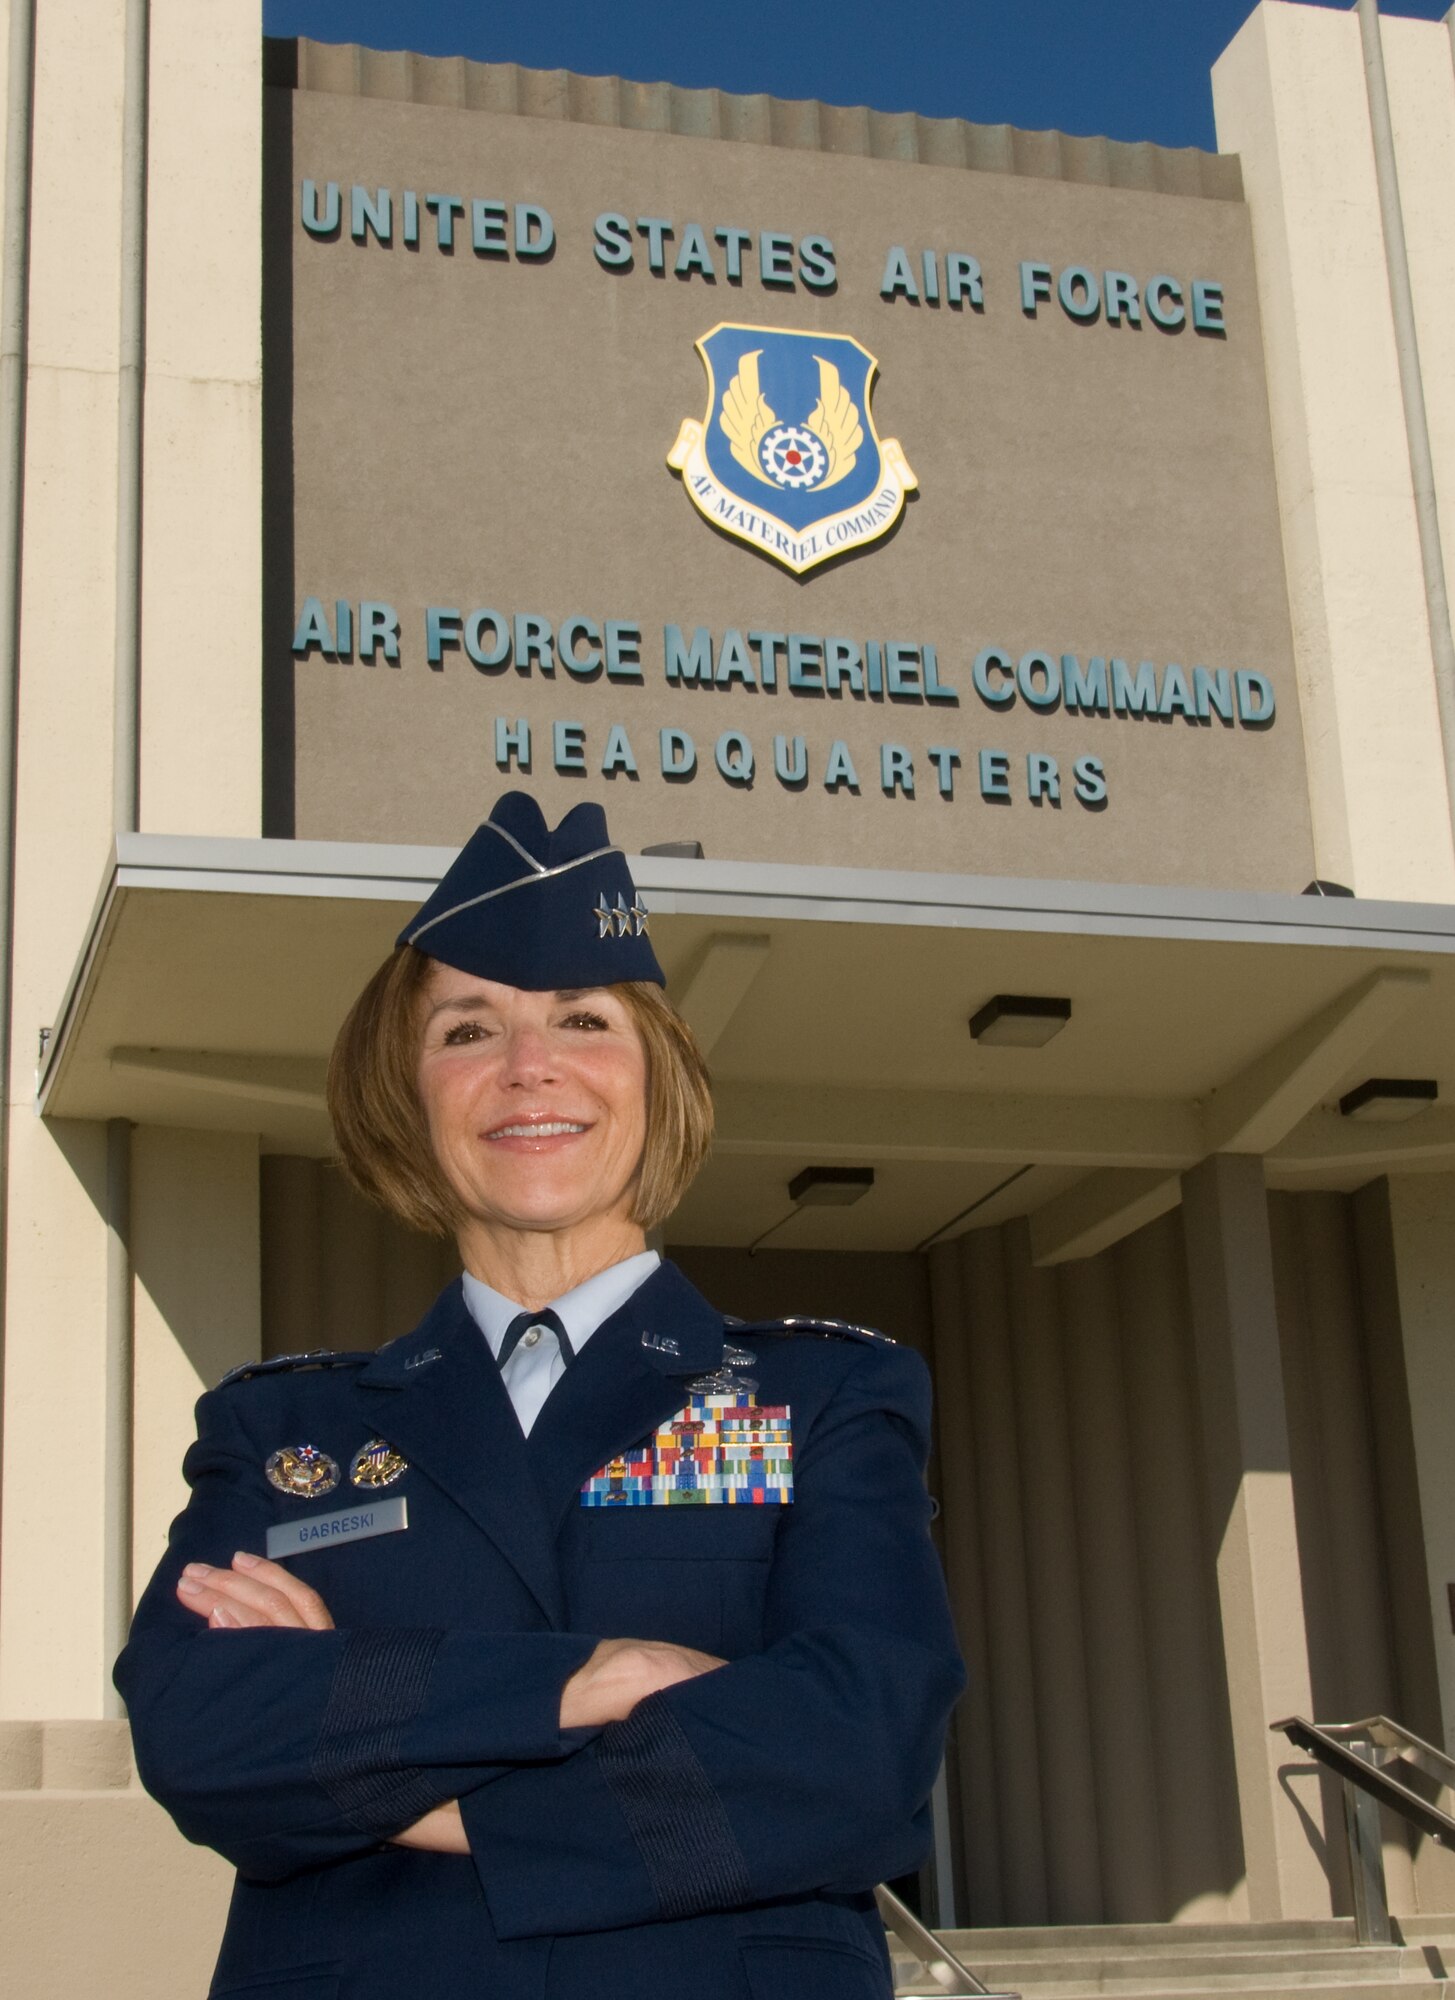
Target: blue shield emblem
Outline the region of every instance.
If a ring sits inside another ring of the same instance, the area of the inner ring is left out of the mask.
[[[877,437],[869,401],[877,360],[851,336],[721,323],[696,344],[708,376],[709,401],[705,420],[685,420],[668,458],[703,517],[798,573],[883,535],[899,517],[907,493],[917,484],[897,440]]]

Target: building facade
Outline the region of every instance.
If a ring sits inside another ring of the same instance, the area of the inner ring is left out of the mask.
[[[176,1507],[194,1397],[238,1360],[390,1338],[452,1273],[449,1252],[367,1214],[330,1166],[322,1070],[346,1004],[498,791],[528,782],[551,816],[598,797],[634,863],[672,991],[710,1053],[720,1138],[665,1244],[728,1311],[811,1309],[875,1323],[922,1350],[937,1382],[937,1525],[972,1681],[952,1733],[922,1905],[942,1926],[1275,1921],[1339,1913],[1350,1901],[1339,1806],[1268,1724],[1388,1713],[1442,1745],[1455,1731],[1455,1484],[1443,1435],[1454,1405],[1455,670],[1442,535],[1455,534],[1454,57],[1450,27],[1262,0],[1215,68],[1216,155],[304,42],[263,43],[258,7],[105,0],[11,1],[0,383],[4,675],[13,756],[0,1488],[0,1840],[30,1989],[158,1993],[148,1942],[170,1926],[180,1995],[204,1979],[227,1882],[136,1790],[109,1666]],[[1455,1908],[1449,1862],[1389,1827],[1385,1860],[1396,1910]],[[83,1885],[100,1915],[82,1934],[37,1920]],[[800,1176],[849,1167],[860,1198],[825,1206]]]

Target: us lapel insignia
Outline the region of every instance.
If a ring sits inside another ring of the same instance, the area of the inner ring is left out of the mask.
[[[265,1466],[266,1477],[275,1488],[286,1495],[303,1499],[319,1498],[334,1490],[340,1482],[340,1470],[335,1460],[316,1446],[305,1443],[281,1448],[269,1456]]]
[[[789,1504],[793,1498],[791,1411],[788,1405],[759,1405],[742,1383],[729,1377],[729,1387],[698,1394],[699,1384],[689,1384],[689,1403],[655,1432],[643,1445],[608,1462],[584,1484],[579,1498],[584,1507]]]
[[[393,1485],[408,1469],[407,1461],[383,1439],[374,1438],[359,1449],[351,1462],[349,1476],[353,1486],[368,1489],[376,1489]]]

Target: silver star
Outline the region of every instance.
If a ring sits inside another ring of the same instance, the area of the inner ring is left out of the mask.
[[[648,933],[648,911],[641,899],[637,894],[630,912],[634,927],[634,935],[639,937]]]
[[[611,914],[614,920],[617,938],[626,936],[630,930],[631,914],[626,905],[623,897],[619,892],[615,907]]]
[[[599,924],[599,938],[604,939],[612,934],[613,914],[602,892],[599,896],[594,912]]]

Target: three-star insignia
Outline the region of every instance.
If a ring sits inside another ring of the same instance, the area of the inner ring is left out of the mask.
[[[613,935],[619,937],[648,935],[648,911],[638,894],[631,907],[627,906],[623,895],[619,892],[614,906],[609,905],[603,893],[599,897],[593,912],[598,921],[600,940]]]

